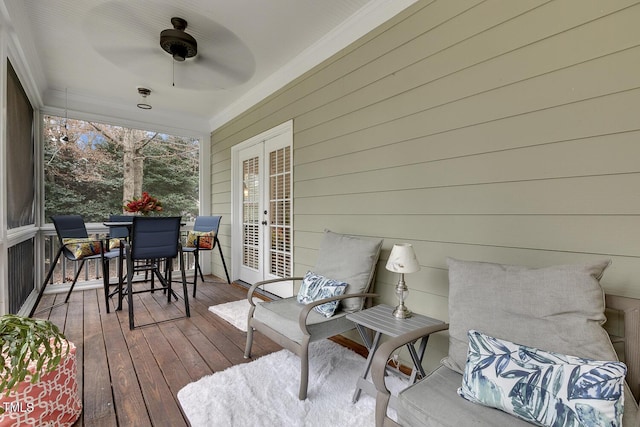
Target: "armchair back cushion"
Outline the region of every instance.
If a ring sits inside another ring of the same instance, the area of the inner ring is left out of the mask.
[[[383,239],[366,239],[335,233],[325,230],[314,272],[323,276],[339,281],[347,283],[348,285],[344,294],[353,294],[366,292],[371,284],[375,269],[370,266],[377,264]],[[341,303],[343,311],[354,312],[360,310],[363,304],[363,298],[344,299]]]
[[[475,329],[491,336],[550,351],[598,360],[617,360],[617,356],[608,336],[602,325],[606,319],[604,313],[605,306],[604,295],[599,280],[611,261],[605,260],[579,265],[565,265],[534,269],[525,267],[478,262],[463,261],[449,258],[449,312],[450,322],[449,354],[442,364],[460,373],[464,372],[468,347],[467,331]]]

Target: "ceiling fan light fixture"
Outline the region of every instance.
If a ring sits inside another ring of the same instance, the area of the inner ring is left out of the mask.
[[[163,49],[163,50],[172,55],[173,59],[179,62],[185,61],[185,59],[193,57],[197,54],[197,42],[193,37],[184,31],[187,27],[187,21],[181,18],[174,17],[170,20],[174,28],[163,30],[160,35],[160,45]]]

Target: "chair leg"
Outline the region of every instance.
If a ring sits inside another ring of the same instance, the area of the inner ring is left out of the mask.
[[[80,274],[85,263],[85,259],[81,259],[80,265],[74,277],[73,281],[69,290],[67,294],[64,302],[67,303]]]
[[[253,329],[250,325],[248,325],[247,332],[246,344],[245,348],[244,357],[245,359],[249,359],[251,356],[253,337],[254,330]]]
[[[128,303],[129,323],[129,329],[132,330],[135,328],[134,323],[133,294],[133,263],[131,260],[131,256],[129,247],[127,247],[127,299]]]
[[[122,310],[123,292],[123,284],[124,280],[123,273],[124,253],[124,250],[121,245],[120,254],[118,262],[118,281],[117,285],[118,289],[118,302],[117,309],[118,311]],[[127,270],[127,276],[128,274],[128,268]]]
[[[253,316],[255,310],[255,306],[251,304],[247,318],[247,336],[245,349],[244,358],[247,359],[251,357],[251,352],[253,339],[254,329],[251,324],[251,320]]]
[[[103,279],[104,293],[106,308],[106,312],[110,314],[109,299],[109,264],[110,264],[108,259],[104,259],[103,262]]]
[[[184,300],[185,306],[185,312],[187,317],[190,317],[190,310],[188,298],[188,290],[187,285],[185,268],[184,257],[182,253],[180,253],[180,261],[179,259],[180,264],[181,276],[183,287]],[[195,292],[195,287],[194,290]]]
[[[171,300],[171,295],[173,294],[172,285],[172,274],[173,260],[166,259],[165,262],[165,276],[167,284],[168,301],[170,304]],[[176,300],[178,299],[176,295]]]
[[[303,341],[301,347],[301,352],[300,356],[301,362],[300,385],[299,394],[299,400],[305,400],[307,397],[308,384],[309,370],[309,364],[308,351],[309,341],[308,337],[303,337]]]
[[[221,247],[219,241],[216,236],[216,243],[218,247],[221,258],[225,272],[228,284],[230,284],[231,283],[229,275],[225,261]]]
[[[193,253],[194,255],[194,270],[193,291],[193,298],[196,298],[196,291],[198,275],[198,271],[200,270],[199,259],[199,252],[197,248],[196,249]],[[204,278],[202,278],[203,283],[204,282]],[[201,271],[200,274],[202,275]]]
[[[171,303],[171,295],[173,292],[171,289],[171,268],[169,268],[169,264],[172,262],[167,259],[165,260],[164,261],[164,278],[167,283],[166,286],[167,288],[165,292],[167,293],[167,303]],[[164,282],[162,285],[165,286]],[[178,299],[176,296],[176,300]]]
[[[154,274],[152,271],[150,275],[151,285],[151,289],[152,289],[151,293],[154,293],[155,285],[155,279]],[[149,262],[154,263],[156,263],[160,261],[158,260],[152,260]],[[147,278],[148,270],[145,270],[145,279]]]
[[[202,271],[201,266],[199,262],[199,258],[198,257],[197,268],[197,272],[199,272],[200,276],[200,277],[203,283],[205,281],[204,276]],[[195,251],[198,252],[200,251]]]
[[[32,317],[36,310],[41,299],[48,282],[51,277],[64,248],[61,246],[57,252],[55,257],[53,261],[50,266],[49,270],[45,279],[40,289],[36,300],[29,314],[29,317]]]

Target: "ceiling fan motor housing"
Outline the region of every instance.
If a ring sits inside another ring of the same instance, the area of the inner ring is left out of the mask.
[[[174,28],[163,30],[160,35],[160,45],[165,51],[172,55],[173,59],[181,62],[188,58],[194,57],[197,53],[197,43],[195,39],[184,31],[187,26],[187,21],[181,18],[174,17],[170,20]]]

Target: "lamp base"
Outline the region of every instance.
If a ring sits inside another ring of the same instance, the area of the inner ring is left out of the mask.
[[[405,306],[403,304],[397,306],[392,313],[395,318],[402,319],[410,318],[412,316],[412,312]]]

